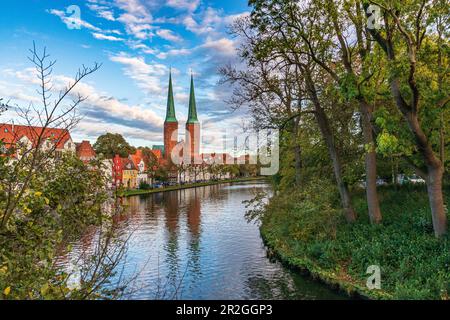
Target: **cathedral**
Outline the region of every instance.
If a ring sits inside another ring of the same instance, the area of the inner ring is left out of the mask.
[[[195,163],[195,160],[200,157],[200,125],[197,114],[193,74],[191,77],[190,92],[189,103],[188,118],[186,124],[186,131],[183,149],[183,158],[185,163]],[[178,140],[178,129],[179,125],[176,116],[173,93],[172,76],[170,72],[169,78],[169,82],[167,104],[166,116],[164,124],[164,158],[168,163],[172,162],[172,152],[179,143]]]
[[[169,183],[189,183],[214,179],[230,179],[230,172],[212,173],[207,167],[216,166],[226,163],[234,163],[234,159],[228,154],[217,153],[209,154],[200,153],[201,134],[200,133],[200,123],[198,119],[193,76],[191,74],[188,116],[185,126],[185,136],[184,141],[178,141],[178,134],[179,124],[176,116],[172,80],[172,75],[170,72],[169,80],[166,115],[164,126],[164,132],[163,161],[170,169],[168,173]]]

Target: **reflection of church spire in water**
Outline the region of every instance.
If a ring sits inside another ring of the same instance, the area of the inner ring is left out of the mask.
[[[201,269],[200,260],[200,243],[201,221],[201,209],[200,190],[204,188],[195,188],[189,190],[189,194],[187,208],[187,219],[188,227],[190,232],[189,253],[190,269],[195,275],[199,274]]]
[[[201,203],[200,201],[199,190],[196,188],[190,190],[191,194],[188,200],[189,202],[187,205],[187,220],[189,229],[193,237],[198,237],[200,233],[201,217]]]
[[[168,238],[167,243],[164,249],[167,254],[165,260],[167,267],[168,265],[168,272],[167,279],[171,285],[176,285],[179,280],[180,275],[179,274],[180,270],[179,265],[178,249],[179,249],[178,237],[179,217],[179,212],[178,191],[172,192],[167,192],[163,194],[164,208],[167,231],[168,231]]]

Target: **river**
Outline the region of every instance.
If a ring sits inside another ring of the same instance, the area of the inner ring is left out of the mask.
[[[247,182],[217,185],[132,197],[123,200],[127,211],[115,220],[121,236],[128,239],[126,251],[117,267],[122,278],[133,277],[134,279],[124,299],[185,299],[189,300],[208,299],[343,299],[346,298],[325,286],[284,267],[279,263],[268,258],[266,249],[262,241],[257,224],[247,222],[244,216],[246,211],[243,201],[252,199],[258,191],[271,192],[269,185],[263,182]],[[73,245],[73,253],[92,244],[95,231],[91,231]],[[66,256],[62,261],[70,261]]]

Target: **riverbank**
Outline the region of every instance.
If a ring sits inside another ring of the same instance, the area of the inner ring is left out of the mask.
[[[201,187],[220,184],[229,183],[243,182],[254,181],[262,181],[267,180],[267,177],[248,177],[250,178],[233,179],[214,181],[199,183],[180,185],[167,187],[163,188],[146,190],[127,190],[123,192],[120,196],[124,197],[128,197],[132,196],[150,194],[164,192],[179,190],[186,189]]]
[[[428,201],[424,187],[407,187],[397,190],[390,188],[380,188],[380,200],[384,219],[382,225],[371,225],[366,215],[367,209],[363,191],[358,192],[354,200],[359,216],[358,221],[352,225],[345,223],[335,198],[329,195],[330,191],[318,186],[308,192],[293,194],[281,194],[273,198],[268,206],[262,219],[261,233],[271,253],[291,268],[308,273],[313,277],[352,296],[357,296],[372,299],[449,299],[450,289],[450,242],[449,237],[439,240],[434,237]],[[372,265],[380,266],[381,272],[381,290],[369,290],[366,285],[367,279],[372,274],[366,274],[367,268]],[[446,187],[446,201],[450,204],[450,189]]]

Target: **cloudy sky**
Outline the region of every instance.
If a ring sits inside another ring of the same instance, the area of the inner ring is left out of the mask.
[[[211,143],[212,138],[220,136],[221,130],[242,125],[244,111],[232,113],[224,101],[229,97],[230,89],[216,84],[219,78],[217,71],[219,66],[236,62],[235,50],[238,45],[235,38],[228,34],[228,27],[233,20],[248,13],[247,0],[220,1],[216,0],[89,0],[85,1],[47,0],[2,0],[0,27],[0,36],[2,43],[0,50],[0,96],[20,105],[32,103],[39,105],[39,97],[36,93],[36,80],[31,64],[26,58],[34,40],[38,48],[46,47],[57,63],[54,69],[53,80],[56,89],[73,78],[79,66],[98,62],[103,64],[102,68],[88,78],[76,90],[89,99],[79,108],[84,118],[71,135],[76,140],[87,139],[95,142],[97,136],[108,131],[122,134],[135,146],[150,146],[161,143],[166,101],[169,69],[172,68],[177,116],[182,130],[187,114],[190,70],[194,71],[199,117],[203,125],[204,141]],[[10,121],[16,117],[11,109],[0,117],[0,122]],[[68,10],[73,4],[79,8],[79,17],[77,11]]]

